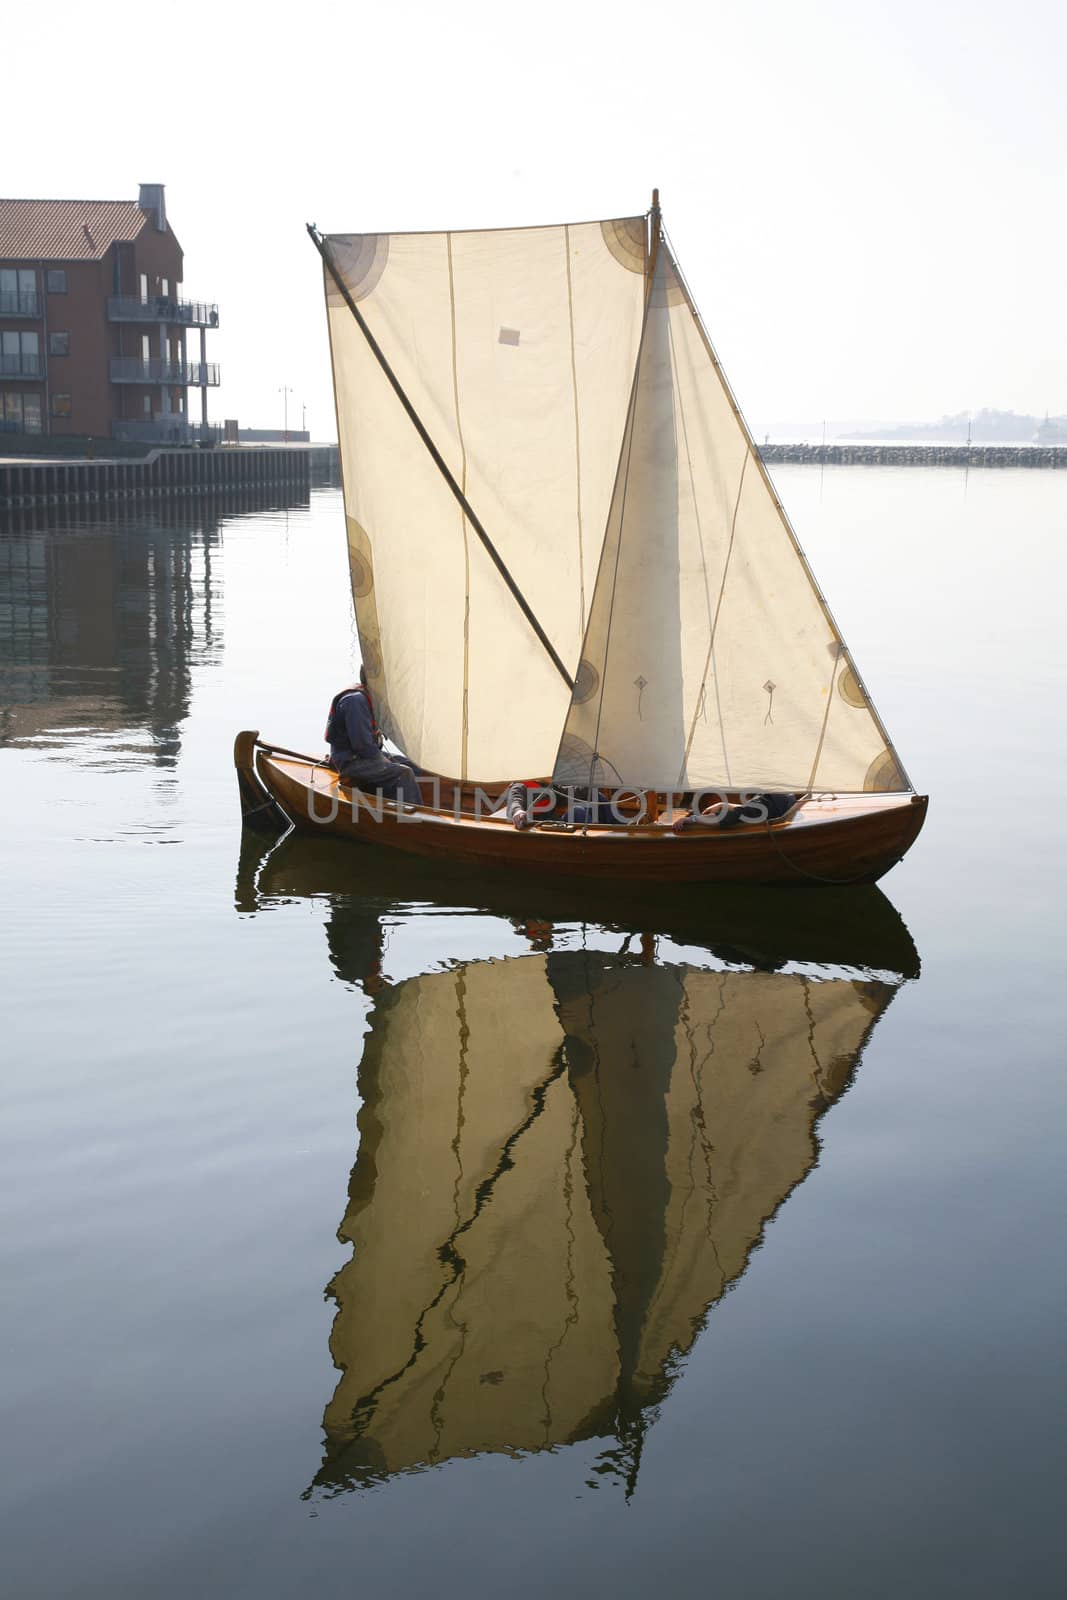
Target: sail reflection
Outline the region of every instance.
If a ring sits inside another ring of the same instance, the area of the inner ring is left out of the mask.
[[[714,1303],[742,1273],[765,1224],[817,1161],[816,1123],[849,1083],[867,1038],[895,992],[893,981],[774,972],[717,970],[654,961],[648,941],[641,956],[583,949],[466,964],[384,987],[372,942],[352,951],[376,999],[359,1074],[359,1149],[339,1237],[354,1253],[329,1286],[337,1307],[329,1348],[342,1376],[324,1414],[325,1458],[312,1488],[330,1495],[479,1452],[531,1453],[585,1440],[601,1440],[600,1466],[634,1488],[644,1434]]]

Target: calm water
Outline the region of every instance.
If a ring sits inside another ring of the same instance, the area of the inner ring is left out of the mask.
[[[1063,1573],[1064,874],[1066,478],[1047,473],[791,468],[776,479],[907,766],[934,799],[925,835],[879,890],[612,898],[437,878],[318,841],[242,851],[230,749],[235,730],[255,725],[282,744],[317,745],[327,699],[356,661],[336,492],[284,510],[181,506],[0,526],[0,738],[4,1015],[0,1261],[0,1562],[12,1597],[716,1593],[725,1597],[1059,1594]]]

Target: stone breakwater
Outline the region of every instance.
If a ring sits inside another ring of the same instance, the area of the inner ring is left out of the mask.
[[[761,458],[769,465],[781,463],[864,465],[939,466],[987,468],[1021,467],[1028,468],[1067,468],[1067,445],[1043,446],[983,444],[957,445],[940,443],[922,444],[849,442],[828,444],[765,444],[759,447]]]

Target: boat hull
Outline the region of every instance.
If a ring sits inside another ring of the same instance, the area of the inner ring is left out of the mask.
[[[914,841],[926,819],[927,797],[909,795],[855,795],[809,799],[786,818],[772,824],[745,824],[726,831],[698,825],[676,834],[666,820],[640,826],[561,829],[543,825],[519,832],[501,817],[467,815],[458,805],[455,811],[403,807],[351,789],[327,766],[256,744],[254,735],[240,735],[235,752],[243,798],[248,798],[250,778],[300,830],[484,871],[502,870],[552,877],[655,883],[841,884],[876,882],[898,862]]]

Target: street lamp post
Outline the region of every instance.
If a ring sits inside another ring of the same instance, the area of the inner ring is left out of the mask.
[[[284,441],[288,443],[288,395],[294,391],[288,386],[281,386],[279,390],[283,395],[283,419]]]

